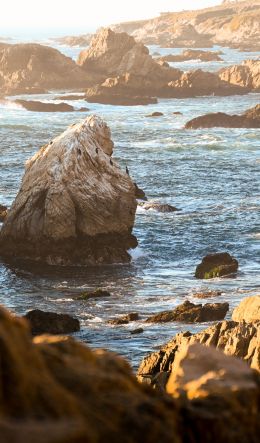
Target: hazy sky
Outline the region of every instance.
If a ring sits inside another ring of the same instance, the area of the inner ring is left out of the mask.
[[[128,1],[118,0],[1,0],[0,27],[0,35],[3,35],[5,31],[16,30],[56,30],[60,33],[61,30],[73,30],[81,32],[92,30],[98,27],[122,21],[152,17],[157,15],[162,11],[175,11],[185,9],[196,9],[220,4],[222,0],[132,0]]]

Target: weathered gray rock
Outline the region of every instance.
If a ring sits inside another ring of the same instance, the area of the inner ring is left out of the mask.
[[[113,144],[108,126],[99,117],[91,116],[81,123],[70,126],[66,131],[41,149],[27,162],[21,188],[10,210],[0,233],[0,255],[12,258],[31,259],[49,264],[72,265],[70,264],[84,265],[120,262],[130,262],[130,256],[126,250],[137,245],[136,239],[131,233],[134,222],[136,208],[135,187],[129,175],[121,171],[116,162],[112,161]]]

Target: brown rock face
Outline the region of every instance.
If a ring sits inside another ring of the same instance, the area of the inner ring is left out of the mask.
[[[186,301],[171,311],[165,311],[154,315],[150,317],[145,321],[150,322],[169,322],[173,321],[192,322],[202,322],[218,320],[222,320],[225,316],[229,308],[229,303],[214,303],[212,304],[208,303],[204,305],[200,304],[196,305],[188,301]]]
[[[144,434],[147,442],[180,443],[176,422],[176,409],[174,401],[165,395],[158,394],[137,382],[128,364],[122,359],[108,352],[99,350],[94,351],[70,338],[47,336],[37,337],[32,341],[26,321],[12,316],[0,308],[0,324],[1,394],[0,398],[1,414],[0,430],[1,434],[1,443],[36,443],[77,443],[82,442],[95,443],[107,440],[115,442],[124,441],[131,443],[142,441]]]
[[[0,222],[3,222],[5,219],[7,215],[7,207],[3,205],[0,204]]]
[[[80,324],[78,320],[66,314],[59,314],[51,312],[47,312],[36,309],[31,311],[30,311],[23,317],[28,320],[31,329],[32,335],[51,334],[69,334],[80,330]]]
[[[184,418],[185,431],[185,441],[190,442],[198,441],[207,443],[218,442],[225,442],[229,443],[239,441],[256,443],[260,431],[259,416],[259,400],[260,396],[259,383],[259,377],[241,361],[233,357],[227,356],[218,350],[198,344],[193,344],[183,349],[179,354],[176,360],[176,364],[171,373],[166,388],[167,392],[179,401]]]
[[[223,69],[219,71],[219,75],[220,79],[225,81],[231,84],[240,86],[248,88],[252,90],[260,90],[260,60],[246,60],[240,65],[236,65]]]
[[[232,317],[233,320],[238,322],[245,321],[250,323],[251,322],[259,322],[260,325],[260,295],[255,295],[257,296],[247,297],[241,301],[239,305],[234,309]]]
[[[55,49],[37,44],[17,44],[13,45],[8,45],[8,47],[0,48],[0,92],[7,93],[28,93],[43,89],[79,88],[88,86],[90,82],[88,75],[71,59],[65,56]]]
[[[236,273],[238,269],[238,264],[237,260],[233,257],[231,257],[229,253],[216,253],[214,254],[210,254],[204,257],[201,262],[197,267],[195,273],[195,277],[201,279],[207,279],[211,278],[220,277]]]
[[[222,112],[216,113],[212,113],[200,116],[191,120],[186,123],[185,128],[188,129],[211,128],[213,127],[236,128],[260,128],[260,105],[255,106],[255,107],[248,110],[241,115],[230,115]]]
[[[118,165],[111,159],[113,144],[108,126],[99,117],[91,116],[81,123],[70,126],[66,131],[41,149],[27,162],[21,188],[10,210],[0,233],[1,255],[13,258],[28,258],[46,263],[63,265],[80,264],[84,265],[119,262],[128,262],[130,258],[127,250],[137,245],[136,239],[131,233],[134,223],[136,207],[135,188],[129,175],[121,171]]]
[[[158,351],[150,354],[142,360],[138,370],[138,379],[158,387],[158,378],[164,378],[164,387],[170,372],[175,366],[176,359],[179,353],[187,344],[200,343],[206,346],[213,346],[223,351],[225,354],[234,356],[244,360],[253,368],[260,372],[260,360],[259,356],[260,352],[259,348],[260,332],[259,324],[246,323],[244,322],[239,323],[232,321],[222,321],[198,333],[193,334],[187,331],[179,333],[174,337]]]
[[[205,95],[213,95],[211,94],[222,96],[236,94],[244,94],[248,92],[248,90],[241,86],[237,85],[232,85],[226,81],[219,78],[218,75],[210,72],[205,72],[200,69],[185,72],[176,80],[168,83],[168,92],[169,96],[184,97],[189,97]]]

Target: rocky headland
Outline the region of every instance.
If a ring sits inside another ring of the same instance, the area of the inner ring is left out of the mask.
[[[130,261],[129,249],[137,246],[137,239],[131,234],[134,223],[136,208],[135,186],[128,174],[122,172],[117,163],[112,159],[113,145],[109,128],[99,117],[91,116],[81,123],[72,125],[63,133],[41,148],[26,164],[26,169],[19,192],[6,217],[0,233],[1,256],[13,259],[30,259],[52,265],[90,265],[114,263],[124,263]]]
[[[200,116],[193,119],[187,122],[185,126],[186,129],[191,129],[210,128],[214,127],[233,128],[260,128],[260,103],[254,107],[248,110],[240,115],[232,115],[220,112],[216,113],[212,113]]]
[[[127,32],[134,36],[137,40],[150,45],[159,45],[163,47],[184,47],[201,48],[212,47],[214,44],[242,49],[249,49],[252,51],[259,51],[259,44],[260,22],[259,18],[260,10],[260,4],[259,0],[249,0],[245,1],[228,3],[213,7],[199,10],[176,12],[166,12],[155,18],[141,21],[121,23],[112,26],[112,29],[117,32]]]

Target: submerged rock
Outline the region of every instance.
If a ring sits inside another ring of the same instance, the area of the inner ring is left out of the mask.
[[[235,321],[245,321],[250,323],[253,322],[259,322],[259,327],[260,325],[260,295],[256,295],[256,296],[247,297],[243,299],[240,303],[234,310],[232,315],[232,319]]]
[[[144,329],[142,328],[137,328],[131,331],[130,332],[131,336],[132,335],[140,334],[144,332]]]
[[[76,111],[85,112],[90,110],[88,108],[84,108],[76,109],[72,106],[66,103],[57,103],[59,104],[51,103],[46,103],[38,101],[30,101],[18,99],[17,100],[16,98],[15,103],[21,106],[27,110],[37,112],[74,112]]]
[[[148,442],[180,443],[177,421],[177,410],[174,400],[138,383],[127,362],[112,353],[101,350],[93,350],[69,337],[42,336],[31,338],[26,320],[9,315],[2,307],[0,313],[0,339],[1,381],[2,385],[0,399],[1,415],[0,430],[2,443],[78,443],[82,442],[95,443],[103,441],[135,443],[143,440],[144,436]]]
[[[208,303],[204,305],[200,304],[196,305],[186,300],[184,303],[178,306],[174,310],[161,312],[150,317],[145,321],[150,322],[170,322],[174,321],[189,322],[193,323],[196,322],[202,322],[218,320],[222,320],[225,316],[229,308],[229,303],[214,303],[212,304]]]
[[[7,215],[7,207],[3,205],[0,204],[0,222],[3,222],[5,219]]]
[[[80,331],[80,324],[79,320],[67,314],[60,314],[52,312],[47,312],[37,309],[28,312],[24,317],[29,321],[31,329],[32,335],[51,334],[68,334]]]
[[[139,319],[139,314],[137,313],[130,313],[123,316],[109,320],[108,323],[114,325],[120,325],[127,324],[132,321],[135,321]]]
[[[193,119],[187,122],[185,126],[186,129],[213,128],[212,127],[237,128],[260,128],[260,103],[254,107],[248,110],[240,115],[232,115],[220,112],[216,113],[212,113],[200,116]]]
[[[201,262],[197,267],[195,273],[195,277],[201,279],[206,279],[225,276],[233,274],[237,272],[238,268],[238,261],[228,253],[216,253],[214,254],[210,254],[204,257]]]
[[[28,161],[20,190],[6,218],[0,233],[0,250],[2,256],[20,259],[31,259],[53,265],[88,265],[130,262],[130,256],[127,251],[137,246],[137,240],[131,233],[134,224],[136,207],[135,186],[128,174],[122,172],[116,162],[112,161],[113,144],[109,128],[104,121],[95,116],[90,116],[81,123],[71,126],[63,133],[42,148]]]
[[[158,212],[165,213],[169,213],[179,211],[179,209],[171,205],[153,202],[149,203],[150,202],[142,204],[141,203],[142,208],[146,210],[150,210],[150,209],[154,210]]]
[[[146,116],[148,117],[159,117],[165,115],[161,112],[156,111],[152,113],[148,115]]]
[[[196,441],[205,443],[220,442],[226,442],[233,443],[237,441],[250,442],[256,442],[260,431],[259,416],[259,400],[260,396],[259,377],[241,361],[231,356],[227,356],[220,351],[211,347],[206,347],[199,344],[193,344],[182,349],[178,355],[166,386],[166,391],[178,401],[183,415],[183,423],[185,427],[185,441],[190,442]]]
[[[180,352],[187,344],[200,343],[206,346],[213,346],[222,350],[225,354],[235,356],[246,361],[252,367],[260,372],[260,351],[259,347],[260,331],[259,325],[250,323],[230,321],[222,321],[199,332],[193,334],[188,331],[179,333],[172,338],[169,342],[161,347],[159,351],[154,352],[146,356],[142,361],[139,367],[137,375],[139,380],[157,386],[157,378],[160,373],[166,375],[165,383],[170,372],[175,366],[175,360]]]
[[[98,298],[109,297],[112,295],[106,290],[101,289],[97,289],[93,291],[89,291],[81,293],[77,298],[77,300],[88,300],[92,298]]]

